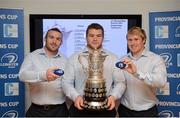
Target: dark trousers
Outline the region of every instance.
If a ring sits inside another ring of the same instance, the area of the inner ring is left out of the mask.
[[[70,107],[69,111],[70,117],[115,117],[116,115],[116,109],[115,108],[112,110],[108,110],[96,111],[82,110],[78,110],[74,105],[73,103]]]
[[[157,105],[156,107],[156,105],[149,109],[148,110],[138,111],[131,110],[124,106],[125,105],[120,104],[118,108],[118,111],[119,117],[158,117]]]
[[[37,105],[32,103],[30,107],[26,113],[26,117],[68,117],[68,110],[66,104],[66,103],[55,105]]]

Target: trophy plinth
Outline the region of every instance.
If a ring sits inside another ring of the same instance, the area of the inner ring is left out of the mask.
[[[104,82],[103,75],[103,63],[105,59],[106,55],[102,55],[102,53],[96,50],[95,50],[90,53],[89,51],[88,62],[88,78],[86,82],[84,93],[84,104],[85,104],[84,108],[90,110],[102,110],[107,109],[106,89],[105,80]]]

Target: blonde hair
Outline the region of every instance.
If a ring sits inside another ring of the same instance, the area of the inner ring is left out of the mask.
[[[144,29],[143,29],[139,27],[135,26],[129,29],[127,34],[126,37],[127,39],[128,37],[128,35],[136,35],[141,37],[145,42],[144,45],[146,42],[146,37],[147,39],[146,34],[146,33]]]

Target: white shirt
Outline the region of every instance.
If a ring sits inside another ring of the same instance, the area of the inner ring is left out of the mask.
[[[144,50],[142,54],[139,58],[134,59],[130,53],[126,56],[133,61],[137,68],[137,73],[135,76],[130,74],[129,73],[124,71],[124,73],[127,83],[127,88],[122,98],[121,99],[121,104],[132,110],[138,111],[145,110],[146,110],[152,107],[157,103],[156,90],[158,88],[163,87],[166,83],[167,79],[167,75],[166,68],[165,64],[162,58],[158,55],[152,52]]]
[[[40,49],[38,49],[35,51],[27,55],[24,60],[21,66],[19,74],[21,82],[22,81],[28,83],[30,91],[30,93],[31,101],[36,104],[41,105],[57,104],[61,104],[65,102],[65,96],[62,90],[61,84],[62,76],[59,78],[53,81],[46,81],[46,73],[47,69],[53,66],[59,67],[60,68],[64,70],[66,59],[62,54],[58,54],[51,58],[46,55],[44,48]]]
[[[88,67],[88,63],[86,58],[80,57],[78,56],[83,55],[88,55],[88,51],[86,47],[85,49],[79,52],[72,55],[69,59],[66,66],[65,73],[63,81],[63,87],[64,91],[68,97],[74,101],[75,101],[76,97],[79,95],[83,96],[84,94],[84,90],[86,81],[88,78],[87,72],[86,71]],[[125,89],[125,79],[121,70],[115,67],[115,63],[117,62],[118,58],[113,54],[105,50],[100,50],[103,51],[107,56],[103,64],[103,76],[106,83],[107,96],[111,95],[115,97],[115,99],[117,99],[121,97]]]

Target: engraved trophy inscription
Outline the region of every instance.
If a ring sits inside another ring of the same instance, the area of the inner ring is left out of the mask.
[[[105,81],[103,77],[103,63],[107,55],[103,54],[104,53],[97,50],[94,50],[88,53],[90,54],[87,56],[88,64],[87,72],[88,78],[86,82],[85,88],[84,91],[84,104],[85,104],[84,108],[90,110],[102,110],[107,108],[106,88]]]

